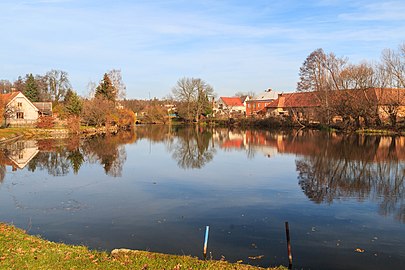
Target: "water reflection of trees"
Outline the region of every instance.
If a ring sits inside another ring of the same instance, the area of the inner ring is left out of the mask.
[[[78,151],[79,144],[79,140],[76,138],[69,139],[57,139],[59,140],[52,139],[48,139],[38,140],[37,144],[39,152],[28,164],[28,170],[33,172],[38,169],[41,170],[46,170],[50,175],[57,176],[62,176],[68,174],[70,170],[72,160],[71,155],[74,151]],[[74,170],[76,174],[78,172]]]
[[[213,135],[211,130],[205,128],[197,127],[192,128],[182,128],[176,129],[176,132],[175,132],[177,140],[168,146],[169,151],[172,152],[172,156],[177,162],[178,166],[184,169],[192,168],[193,169],[198,168],[202,168],[205,164],[209,162],[213,159],[215,152],[215,148],[210,144]]]
[[[318,148],[323,150],[317,154],[299,157],[296,161],[299,183],[303,191],[309,199],[317,203],[332,203],[334,199],[353,197],[363,200],[367,198],[378,201],[381,215],[394,215],[396,219],[405,222],[405,208],[403,203],[405,192],[405,165],[403,160],[401,161],[402,154],[399,145],[400,137],[360,136],[342,136],[337,138],[317,137]]]
[[[375,136],[358,136],[341,135],[311,131],[273,131],[220,129],[203,127],[154,126],[138,127],[131,133],[120,133],[113,135],[96,136],[83,140],[77,137],[61,140],[39,140],[33,149],[24,153],[37,154],[28,164],[28,169],[34,171],[38,169],[45,170],[52,175],[65,175],[72,170],[77,174],[84,162],[100,164],[108,176],[121,176],[126,157],[125,144],[146,139],[152,144],[156,142],[163,142],[180,168],[191,169],[201,168],[212,161],[218,146],[225,151],[245,151],[252,157],[257,151],[269,157],[278,154],[293,154],[297,156],[296,162],[299,184],[308,198],[317,203],[332,203],[335,199],[346,198],[370,199],[378,201],[381,215],[394,215],[399,220],[405,223],[405,207],[403,202],[405,191],[405,137]],[[12,165],[15,170],[17,166],[11,164],[10,154],[16,158],[20,155],[20,149],[25,144],[18,144],[0,152],[0,182],[4,177],[6,170],[4,164]]]
[[[6,174],[6,168],[5,163],[6,165],[6,159],[7,159],[5,155],[4,151],[0,150],[0,185],[3,182]]]
[[[54,176],[62,176],[68,174],[72,168],[73,173],[77,174],[85,161],[93,164],[98,163],[102,165],[106,174],[114,177],[121,176],[123,165],[126,159],[126,153],[124,144],[134,142],[134,134],[130,132],[121,132],[114,135],[110,134],[99,136],[95,136],[83,140],[78,137],[72,137],[68,139],[52,139],[38,140],[37,144],[39,152],[28,164],[28,170],[33,172],[38,169],[45,170],[50,174]]]

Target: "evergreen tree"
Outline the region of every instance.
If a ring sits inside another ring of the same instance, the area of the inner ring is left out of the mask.
[[[39,99],[39,89],[36,81],[33,75],[31,74],[30,74],[26,76],[26,78],[25,85],[23,93],[31,102],[37,102]]]
[[[84,161],[84,158],[81,152],[77,149],[76,150],[70,153],[67,158],[70,162],[74,172],[74,174],[78,175],[79,170],[82,165]]]
[[[71,115],[79,116],[81,114],[83,106],[80,97],[73,91],[69,89],[65,99],[65,109],[68,114]]]
[[[74,92],[70,87],[66,92],[63,102],[65,105],[68,104],[68,103],[70,99],[74,93]]]
[[[99,85],[96,89],[95,96],[96,98],[100,98],[111,101],[115,101],[117,97],[117,90],[113,85],[107,73],[105,73],[103,79]]]

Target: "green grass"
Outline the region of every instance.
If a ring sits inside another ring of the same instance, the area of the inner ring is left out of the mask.
[[[92,251],[83,246],[73,246],[60,243],[56,243],[44,240],[36,236],[31,236],[27,234],[22,230],[0,222],[0,269],[145,269],[171,269],[175,270],[186,269],[221,269],[219,270],[234,269],[253,270],[262,268],[241,264],[232,264],[224,261],[202,260],[188,256],[180,256],[155,253],[144,251],[129,251],[110,254],[106,252]],[[270,269],[288,269],[282,266],[277,268],[267,268]]]

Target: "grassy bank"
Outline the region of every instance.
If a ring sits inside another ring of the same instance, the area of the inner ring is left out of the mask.
[[[22,136],[27,138],[38,137],[56,136],[56,135],[60,136],[64,134],[68,134],[68,130],[63,128],[58,128],[48,129],[38,128],[18,127],[15,127],[11,128],[0,128],[0,142],[10,140]]]
[[[8,141],[22,137],[27,138],[65,138],[73,134],[68,129],[63,127],[47,128],[22,127],[13,127],[11,128],[0,128],[0,143],[8,142]],[[106,131],[105,127],[100,128],[88,127],[80,127],[80,134],[83,136],[93,135],[96,134],[105,133]],[[109,132],[116,132],[117,130],[110,129]]]
[[[27,234],[22,230],[0,222],[0,269],[145,269],[172,269],[176,270],[185,269],[242,269],[244,270],[265,269],[263,268],[240,264],[233,264],[222,261],[202,260],[188,256],[179,256],[162,254],[143,251],[130,251],[126,250],[113,252],[110,254],[106,252],[92,251],[83,246],[74,246],[51,242],[47,241],[35,236],[31,236]],[[287,269],[283,267],[277,268],[267,268],[270,269]]]

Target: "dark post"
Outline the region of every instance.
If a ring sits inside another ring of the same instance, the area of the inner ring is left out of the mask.
[[[292,260],[291,245],[290,241],[289,226],[288,222],[285,222],[285,226],[287,242],[287,247],[289,263],[289,269],[292,269]]]

